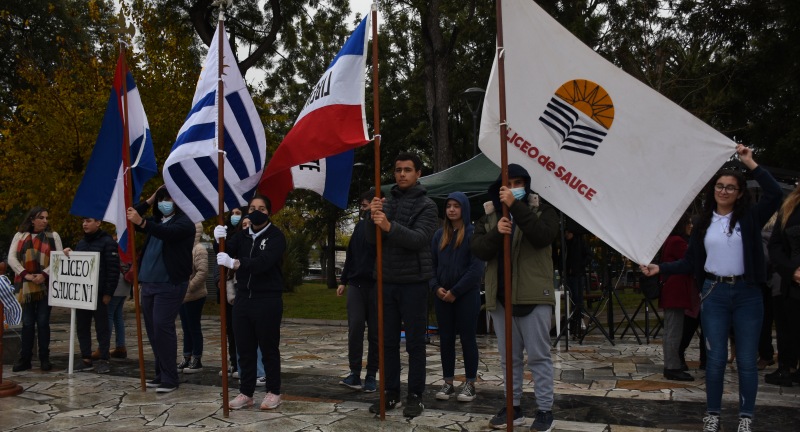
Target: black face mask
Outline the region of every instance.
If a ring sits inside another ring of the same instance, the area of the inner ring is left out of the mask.
[[[369,210],[360,210],[359,215],[359,220],[364,220],[369,212]]]
[[[252,211],[248,216],[253,226],[261,226],[269,221],[269,215],[263,213],[259,211]]]

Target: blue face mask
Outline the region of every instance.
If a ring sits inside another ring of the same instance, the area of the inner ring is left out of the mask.
[[[238,225],[241,220],[242,216],[240,215],[232,215],[230,219],[232,225],[234,226],[238,226]]]
[[[515,188],[509,189],[512,193],[516,200],[520,200],[524,198],[526,194],[525,188],[523,187],[518,187],[520,188]]]
[[[170,201],[159,201],[158,204],[158,208],[161,213],[166,216],[172,214],[174,209],[174,203]]]

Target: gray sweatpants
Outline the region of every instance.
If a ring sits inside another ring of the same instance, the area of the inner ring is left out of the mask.
[[[552,315],[552,307],[548,305],[537,305],[531,313],[523,317],[512,317],[512,331],[513,403],[516,407],[520,405],[523,392],[523,362],[524,358],[523,349],[528,353],[527,363],[532,375],[534,385],[535,399],[539,410],[548,411],[552,409],[554,394],[554,377],[552,360],[550,352],[550,338],[549,333]],[[505,322],[503,305],[497,304],[496,309],[490,312],[498,342],[503,376],[507,381],[506,372]]]
[[[684,308],[665,308],[663,311],[663,331],[662,335],[663,341],[663,347],[664,369],[680,370],[682,366],[680,358],[680,345],[683,335]]]

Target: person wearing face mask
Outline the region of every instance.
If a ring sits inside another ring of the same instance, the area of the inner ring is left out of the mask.
[[[347,289],[348,339],[348,355],[350,374],[340,381],[340,385],[366,392],[375,392],[377,388],[376,376],[378,369],[377,301],[377,296],[373,274],[375,259],[374,247],[367,243],[364,231],[366,224],[365,220],[370,202],[374,196],[374,189],[361,194],[359,219],[354,228],[347,250],[344,266],[336,293],[341,297]],[[363,386],[360,376],[363,360],[363,345],[365,322],[368,330],[368,343],[367,370]]]
[[[154,355],[155,365],[155,378],[147,382],[147,387],[156,388],[157,393],[167,393],[178,389],[177,352],[177,338],[175,322],[186,293],[193,266],[192,252],[195,236],[195,225],[174,203],[167,189],[163,185],[149,198],[141,203],[135,208],[131,207],[127,209],[127,219],[135,225],[137,230],[147,234],[139,268],[138,280],[140,284],[141,306],[148,338]],[[140,216],[154,204],[153,217],[145,218]]]
[[[526,421],[520,406],[523,390],[523,348],[527,353],[527,363],[533,377],[535,400],[538,408],[530,429],[539,432],[550,431],[553,426],[554,377],[549,333],[555,300],[553,263],[551,246],[559,232],[558,215],[553,207],[539,199],[531,190],[531,177],[524,168],[516,164],[508,164],[508,185],[502,185],[502,176],[488,188],[488,193],[492,200],[484,204],[486,214],[476,223],[470,251],[477,257],[487,262],[485,273],[486,309],[491,315],[497,337],[502,369],[505,377],[506,370],[505,285],[511,283],[513,370],[513,413],[507,413],[505,405],[490,421],[490,426],[496,429],[505,429],[508,422],[518,427]],[[504,280],[504,235],[511,235],[511,281]],[[503,217],[501,203],[509,208],[509,218]]]
[[[233,323],[240,364],[240,394],[228,403],[230,409],[240,409],[252,406],[257,378],[256,374],[257,348],[261,349],[266,377],[265,384],[267,392],[260,406],[264,410],[276,409],[281,403],[280,350],[280,326],[283,308],[282,295],[284,288],[281,266],[286,247],[286,237],[270,220],[271,204],[268,198],[257,196],[250,200],[248,218],[252,224],[247,230],[238,232],[226,240],[224,252],[217,253],[217,264],[236,271],[236,294],[233,306]],[[215,240],[228,237],[225,226],[219,225],[214,230]]]

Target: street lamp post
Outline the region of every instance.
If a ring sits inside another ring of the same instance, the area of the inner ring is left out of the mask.
[[[463,91],[461,95],[466,99],[467,107],[472,115],[473,137],[473,156],[477,155],[478,149],[477,123],[479,114],[481,110],[485,92],[484,89],[474,87]]]

